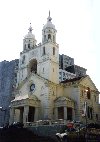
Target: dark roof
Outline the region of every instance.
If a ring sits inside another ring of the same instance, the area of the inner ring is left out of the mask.
[[[77,81],[81,79],[86,77],[87,75],[83,76],[82,76],[71,79],[67,79],[61,82],[62,83],[72,82]]]

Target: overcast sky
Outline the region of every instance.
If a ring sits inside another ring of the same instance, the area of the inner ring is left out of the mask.
[[[50,9],[52,19],[52,23],[55,24],[57,31],[57,42],[59,45],[60,54],[65,54],[75,59],[75,64],[76,64],[83,67],[87,69],[87,74],[89,74],[91,78],[99,90],[100,92],[100,62],[99,64],[100,56],[100,4],[100,0],[0,0],[0,61],[7,60],[9,61],[18,58],[23,47],[23,37],[28,33],[28,29],[30,25],[30,21],[32,23],[33,31],[37,40],[37,44],[38,43],[42,41],[42,32],[43,24],[47,23],[47,19]]]

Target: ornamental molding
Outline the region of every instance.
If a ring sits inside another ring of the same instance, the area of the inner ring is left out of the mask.
[[[11,102],[11,107],[19,107],[27,105],[29,106],[40,107],[40,101],[36,100],[26,99],[24,100],[20,100]]]
[[[59,97],[54,100],[55,106],[55,107],[64,106],[70,107],[74,108],[75,102],[69,98],[62,96],[64,97]]]

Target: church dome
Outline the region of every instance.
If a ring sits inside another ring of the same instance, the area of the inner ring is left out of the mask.
[[[50,21],[46,21],[48,22],[43,26],[43,29],[47,28],[51,28],[55,29],[55,25],[51,23],[53,22]]]
[[[23,50],[26,50],[24,51],[29,50],[35,47],[36,46],[36,42],[37,42],[35,38],[35,36],[32,32],[33,28],[32,30],[31,24],[30,22],[30,26],[28,30],[29,30],[27,36],[26,34],[23,40]]]
[[[53,22],[51,22],[52,18],[50,16],[50,12],[49,10],[49,15],[47,19],[47,23],[43,26],[43,29],[47,28],[51,28],[55,29],[55,25],[51,23]]]
[[[26,35],[25,35],[24,39],[35,39],[35,36],[32,32],[33,28],[32,30],[31,24],[30,22],[30,26],[28,30],[29,30],[28,34]]]
[[[28,32],[27,36],[26,34],[24,38],[33,39],[35,39],[35,35],[29,32]]]

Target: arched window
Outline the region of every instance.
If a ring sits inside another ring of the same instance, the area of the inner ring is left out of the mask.
[[[25,54],[22,58],[22,64],[24,64],[25,60]]]
[[[98,114],[96,114],[96,120],[98,120]]]
[[[30,61],[29,66],[30,71],[32,74],[32,72],[36,74],[37,72],[37,61],[38,60],[34,59]]]
[[[44,35],[44,41],[46,41],[46,35]]]
[[[33,42],[33,48],[34,46],[34,40]]]
[[[91,94],[89,86],[87,89],[87,99],[90,99],[91,98]]]
[[[28,48],[30,49],[30,44],[28,44]]]
[[[43,47],[43,55],[45,55],[45,47]]]
[[[26,50],[26,43],[24,46],[24,50]]]
[[[53,47],[53,55],[55,55],[55,47]]]
[[[51,39],[51,34],[48,34],[48,39]]]
[[[44,67],[43,69],[43,74],[44,72]]]

